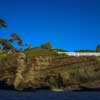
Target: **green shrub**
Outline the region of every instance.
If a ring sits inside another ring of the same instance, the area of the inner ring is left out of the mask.
[[[0,53],[0,59],[6,58],[8,55],[7,53]]]

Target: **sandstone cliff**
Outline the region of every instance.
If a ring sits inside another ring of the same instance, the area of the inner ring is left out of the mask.
[[[100,88],[100,63],[99,58],[93,56],[89,57],[78,57],[60,56],[54,56],[56,57],[50,56],[33,56],[29,57],[27,56],[23,53],[15,53],[11,55],[2,59],[0,59],[0,81],[5,81],[6,84],[13,87],[18,90],[22,90],[26,88],[33,88],[33,89],[45,87],[45,86],[50,88],[52,89],[56,89],[73,90],[79,90],[84,87],[87,88]]]

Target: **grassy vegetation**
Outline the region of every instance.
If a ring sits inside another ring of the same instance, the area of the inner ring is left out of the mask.
[[[6,58],[8,55],[7,53],[0,53],[0,59]]]
[[[26,50],[23,52],[27,55],[26,56],[30,57],[37,56],[52,56],[53,54],[54,53],[50,50],[42,48],[34,48]]]

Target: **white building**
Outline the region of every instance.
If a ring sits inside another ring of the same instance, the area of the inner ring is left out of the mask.
[[[98,52],[57,52],[59,55],[62,54],[68,55],[69,56],[100,56],[100,53]]]

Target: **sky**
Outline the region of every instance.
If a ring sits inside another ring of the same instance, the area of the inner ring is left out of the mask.
[[[96,46],[100,44],[100,0],[0,0],[0,18],[4,19],[8,25],[7,29],[0,28],[0,38],[9,38],[10,34],[11,33],[15,32],[19,34],[25,43],[29,43],[30,44],[34,47],[40,46],[42,44],[46,42],[51,42],[54,49],[55,48],[59,48],[70,51],[73,51],[81,49],[89,49],[93,50],[97,47]]]

